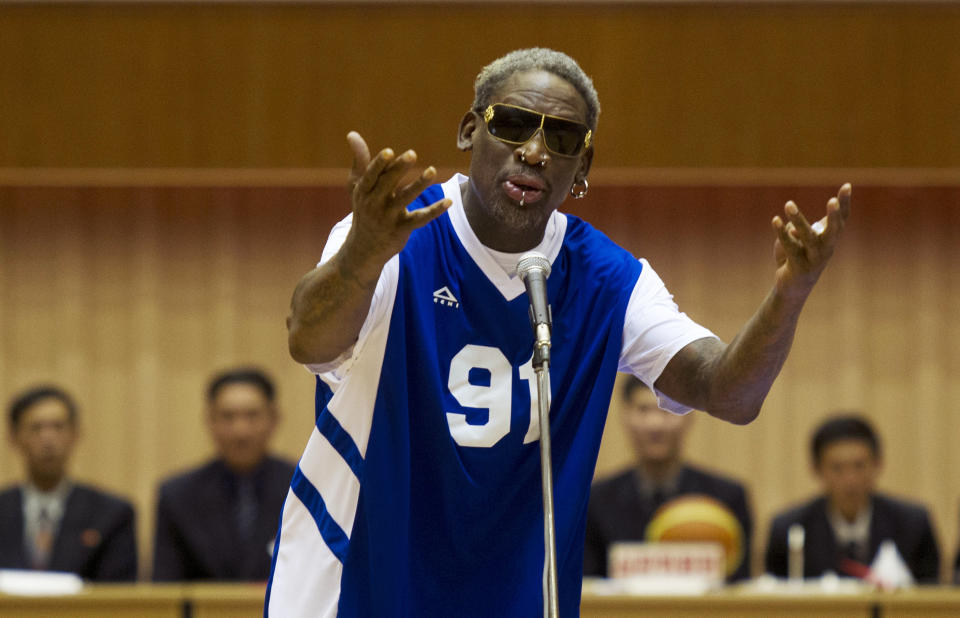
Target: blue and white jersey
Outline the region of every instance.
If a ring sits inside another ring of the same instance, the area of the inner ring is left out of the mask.
[[[516,264],[517,258],[489,251],[474,235],[464,214],[459,185],[468,179],[460,175],[426,190],[410,208],[422,207],[447,196],[454,202],[446,214],[413,233],[403,250],[385,265],[358,342],[337,361],[317,368],[316,422],[285,502],[264,615],[276,617],[524,617],[542,615],[543,523],[536,379],[532,364],[533,340],[523,282],[501,264]],[[680,313],[660,280],[644,260],[639,261],[579,218],[554,212],[539,250],[553,263],[547,286],[553,319],[550,377],[553,398],[550,411],[561,616],[579,614],[585,518],[590,486],[617,369],[632,372],[651,386],[672,356],[688,342],[713,335]],[[332,231],[323,259],[336,253],[350,225],[350,216]],[[661,395],[661,404],[680,412],[686,410]]]

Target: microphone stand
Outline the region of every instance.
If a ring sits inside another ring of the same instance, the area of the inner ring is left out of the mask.
[[[540,438],[540,450],[544,522],[545,560],[543,578],[544,614],[546,618],[559,618],[557,562],[552,475],[552,462],[549,423],[550,394],[549,365],[550,334],[548,325],[540,324],[535,328],[537,339],[535,345],[533,362],[537,380]]]
[[[523,281],[530,302],[529,316],[534,336],[533,366],[536,373],[539,415],[541,474],[543,499],[545,552],[543,574],[543,602],[545,618],[559,618],[557,559],[553,491],[552,464],[549,421],[550,395],[549,363],[550,359],[552,316],[548,301],[546,281],[551,269],[549,260],[540,252],[528,252],[517,263],[517,272]]]

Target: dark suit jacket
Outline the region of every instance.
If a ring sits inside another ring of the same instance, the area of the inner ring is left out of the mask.
[[[73,572],[88,580],[99,581],[127,581],[136,579],[137,563],[134,510],[130,503],[85,485],[75,484],[66,500],[64,512],[51,552],[49,570]],[[24,537],[23,496],[20,487],[12,487],[0,493],[0,568],[31,568]]]
[[[611,478],[595,483],[591,490],[586,527],[584,558],[584,574],[607,576],[607,554],[609,545],[617,541],[639,541],[645,539],[646,528],[659,504],[655,504],[639,492],[634,469],[629,469]],[[714,498],[728,506],[739,520],[744,532],[744,559],[730,579],[741,579],[750,577],[752,521],[745,491],[742,485],[736,482],[690,466],[683,466],[677,481],[676,492],[666,497],[670,499],[685,494],[704,494]]]
[[[960,585],[960,549],[958,549],[955,559],[954,564],[953,583],[956,585]]]
[[[892,540],[916,580],[922,583],[934,583],[938,581],[940,560],[938,547],[927,511],[923,507],[876,493],[873,498],[873,508],[869,539],[869,554],[871,563],[881,543],[888,539]],[[774,517],[766,552],[766,571],[774,575],[787,577],[788,564],[787,531],[792,524],[799,523],[805,529],[804,558],[804,577],[817,577],[828,571],[844,574],[840,568],[841,550],[838,546],[827,513],[826,497],[820,497],[784,512]]]
[[[960,547],[958,547],[954,562],[953,581],[953,585],[960,585]]]
[[[960,585],[960,550],[959,548],[954,562],[954,566],[953,583],[956,585]]]
[[[274,458],[267,458],[253,474],[258,503],[258,512],[253,535],[248,543],[240,542],[235,518],[237,487],[237,479],[221,460],[214,460],[201,467],[172,478],[161,484],[158,497],[153,577],[155,581],[204,580],[265,580],[269,574],[271,555],[267,552],[278,530],[280,513],[295,469],[290,463]]]

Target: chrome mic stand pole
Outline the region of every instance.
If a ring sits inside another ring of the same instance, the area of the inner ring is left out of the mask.
[[[518,261],[517,272],[523,281],[530,302],[529,316],[534,335],[533,365],[537,378],[539,418],[542,492],[543,498],[545,553],[543,575],[543,602],[545,618],[559,618],[557,560],[549,418],[550,400],[551,393],[549,371],[552,319],[550,306],[548,302],[546,281],[551,271],[550,261],[542,253],[528,252]]]
[[[549,413],[550,404],[549,353],[550,344],[549,328],[542,324],[537,327],[537,338],[534,355],[534,366],[537,378],[540,438],[541,472],[543,497],[545,556],[543,580],[544,614],[545,618],[559,618],[556,540],[554,513],[551,446],[550,442]]]

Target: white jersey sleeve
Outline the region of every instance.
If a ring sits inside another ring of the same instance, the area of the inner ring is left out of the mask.
[[[362,345],[373,326],[383,319],[390,304],[385,301],[387,294],[395,291],[397,267],[394,263],[396,255],[385,266],[377,283],[368,313],[359,334],[357,343],[344,351],[338,358],[326,363],[305,365],[308,370],[321,376],[330,386],[335,386],[348,372],[358,344]],[[330,260],[339,250],[345,241],[352,225],[352,212],[333,226],[322,252],[318,267]]]
[[[679,414],[688,413],[692,408],[673,400],[655,389],[654,384],[672,357],[685,346],[698,339],[717,337],[710,330],[696,323],[679,309],[661,279],[645,259],[641,259],[643,268],[629,300],[626,311],[619,370],[636,376],[656,392],[661,408]]]

